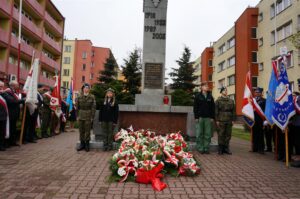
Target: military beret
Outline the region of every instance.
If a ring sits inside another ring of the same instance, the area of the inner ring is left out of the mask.
[[[263,92],[263,88],[258,87],[254,90],[256,91],[254,92],[261,93]]]
[[[86,87],[90,88],[90,85],[88,83],[84,83],[81,89],[82,89],[82,90]]]
[[[221,94],[224,90],[228,90],[227,89],[224,85],[223,87],[221,87],[220,92]]]

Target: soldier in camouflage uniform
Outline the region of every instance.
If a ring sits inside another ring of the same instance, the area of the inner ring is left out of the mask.
[[[234,101],[227,96],[227,91],[226,87],[222,87],[220,91],[221,95],[216,101],[215,106],[215,117],[217,122],[218,130],[218,140],[219,148],[218,152],[221,156],[224,153],[228,154],[232,154],[229,149],[229,142],[231,138],[232,129],[232,125],[234,120],[235,114],[235,106]]]
[[[43,101],[42,105],[40,109],[41,123],[41,134],[43,138],[47,138],[49,137],[48,133],[48,129],[50,126],[51,117],[52,111],[50,107],[51,92],[49,90],[42,95],[43,99]]]
[[[76,102],[77,112],[78,110],[78,115],[77,119],[79,123],[80,139],[80,145],[78,149],[77,150],[79,151],[84,149],[88,152],[89,151],[90,133],[92,122],[93,121],[96,109],[96,101],[94,95],[90,94],[90,85],[86,83],[85,83],[82,88],[82,92],[81,94],[78,98]]]

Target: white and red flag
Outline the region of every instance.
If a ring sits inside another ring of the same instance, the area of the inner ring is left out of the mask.
[[[56,111],[56,108],[60,106],[61,104],[60,89],[60,80],[59,76],[55,76],[56,81],[54,87],[53,91],[52,92],[50,102],[50,106],[52,110]]]
[[[254,110],[253,105],[252,88],[251,79],[251,75],[250,71],[249,71],[246,76],[245,87],[244,91],[243,102],[242,113],[244,117],[244,119],[247,125],[251,127],[254,125]]]

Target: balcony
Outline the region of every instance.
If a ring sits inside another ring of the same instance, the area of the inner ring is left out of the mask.
[[[39,83],[50,86],[51,87],[53,87],[55,83],[55,80],[54,79],[50,79],[41,75],[40,74]]]
[[[49,45],[55,50],[58,52],[59,55],[61,52],[61,45],[55,41],[50,38],[50,37],[45,34],[44,33],[44,38],[43,38],[45,42]]]
[[[46,22],[48,22],[55,30],[55,31],[61,35],[63,34],[63,28],[52,18],[48,12],[45,12],[45,16]]]
[[[11,10],[11,4],[6,0],[2,1],[1,2],[0,7],[0,11],[2,11],[9,15],[10,15],[11,11],[10,8]]]
[[[22,14],[22,26],[24,26],[27,30],[31,32],[40,38],[41,38],[42,32],[43,31],[39,28],[31,21],[26,17],[25,18]],[[18,23],[19,19],[19,12],[18,10],[14,8],[13,11],[13,17]]]
[[[35,0],[26,0],[27,3],[41,16],[43,15],[43,9],[41,5]]]
[[[34,51],[35,52],[37,52],[37,50],[31,46],[27,44],[22,41],[21,42],[21,52],[31,57],[32,57]],[[17,49],[18,49],[18,38],[14,36],[12,36],[11,39],[11,46],[12,46]],[[39,53],[36,53],[35,56],[36,57],[40,56],[39,55]]]
[[[0,42],[7,44],[9,43],[9,33],[8,32],[3,30],[3,29],[0,28]]]
[[[43,54],[42,54],[41,58],[41,62],[43,62],[45,64],[58,71],[60,71],[60,64],[54,60],[50,58]]]

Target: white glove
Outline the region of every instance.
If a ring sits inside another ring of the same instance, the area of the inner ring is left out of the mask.
[[[263,123],[263,126],[268,126],[268,124],[269,124],[267,120],[266,119]]]

